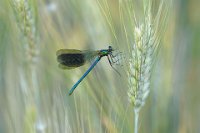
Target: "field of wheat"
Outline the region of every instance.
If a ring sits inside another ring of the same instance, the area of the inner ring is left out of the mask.
[[[200,1],[196,0],[36,0],[0,0],[0,133],[200,133],[200,112],[199,99],[200,89],[200,24],[200,12],[199,7]],[[62,69],[57,65],[59,64],[56,53],[59,49],[73,49],[93,51],[104,49],[108,49],[109,45],[114,49],[113,54],[117,55],[113,58],[112,67],[107,57],[103,57],[94,68],[81,82],[71,96],[67,95],[70,89],[88,69],[94,61],[90,60],[82,66],[72,69]]]

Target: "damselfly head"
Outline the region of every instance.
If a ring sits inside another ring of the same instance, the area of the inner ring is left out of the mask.
[[[112,52],[113,50],[112,46],[109,46],[108,48],[108,52]]]

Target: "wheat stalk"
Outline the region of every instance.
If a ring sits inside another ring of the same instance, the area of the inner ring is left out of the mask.
[[[135,133],[139,132],[138,131],[138,126],[139,114],[140,110],[145,103],[147,97],[148,97],[150,90],[150,86],[151,74],[153,70],[153,65],[155,61],[156,57],[156,55],[159,51],[160,43],[165,27],[168,8],[164,7],[167,5],[162,0],[160,1],[158,10],[157,14],[153,18],[152,9],[153,1],[147,1],[143,0],[144,17],[140,20],[136,18],[134,18],[135,22],[134,33],[134,42],[129,44],[130,51],[130,55],[128,69],[127,74],[128,72],[128,82],[129,86],[128,95],[130,103],[132,104],[134,108],[135,118],[134,117],[135,123],[135,130],[134,128]]]
[[[11,3],[12,6],[15,12],[15,15],[18,22],[18,26],[23,36],[23,42],[27,57],[28,63],[33,63],[35,60],[36,56],[38,53],[36,45],[37,45],[36,20],[36,16],[34,13],[35,11],[33,1],[23,0],[12,0]]]
[[[21,92],[23,93],[22,97],[25,104],[24,111],[25,109],[24,120],[24,129],[22,129],[26,132],[36,132],[35,127],[37,115],[37,109],[36,100],[38,96],[38,85],[36,67],[36,62],[38,51],[37,45],[38,43],[37,31],[36,20],[36,9],[35,11],[36,6],[33,0],[11,0],[10,3],[14,11],[16,20],[17,20],[17,26],[19,30],[19,37],[21,38],[20,41],[22,49],[21,53],[21,65],[18,70],[20,84],[21,88]]]

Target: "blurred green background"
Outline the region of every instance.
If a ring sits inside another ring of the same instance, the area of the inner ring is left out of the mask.
[[[128,101],[127,91],[128,89],[125,63],[121,66],[116,66],[122,75],[121,77],[110,67],[106,58],[101,60],[95,68],[81,83],[77,88],[72,96],[68,96],[67,92],[88,68],[90,64],[71,70],[63,70],[59,68],[56,58],[56,50],[64,48],[71,48],[84,50],[89,49],[93,50],[104,49],[111,45],[126,54],[127,46],[122,23],[119,9],[126,10],[123,6],[120,9],[120,2],[128,2],[133,4],[138,11],[142,5],[136,0],[131,1],[105,0],[44,0],[40,1],[6,0],[1,0],[0,3],[0,133],[35,133],[51,132],[56,133],[100,133],[104,132],[117,133],[128,133],[134,131],[134,118],[133,107]],[[199,0],[174,0],[170,9],[168,22],[166,31],[162,39],[160,51],[154,68],[149,96],[146,101],[145,106],[141,109],[139,123],[139,133],[200,133],[200,111],[199,100],[200,88],[200,19]],[[124,15],[124,24],[131,23]],[[155,4],[159,4],[160,0],[154,0]]]

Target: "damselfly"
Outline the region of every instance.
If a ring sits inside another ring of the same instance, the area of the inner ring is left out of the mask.
[[[56,56],[57,54],[57,59],[60,64],[59,65],[60,68],[65,69],[71,69],[82,66],[83,65],[88,61],[94,59],[93,63],[91,65],[88,69],[83,75],[73,86],[70,90],[69,93],[69,95],[71,95],[75,89],[79,84],[89,73],[95,66],[100,60],[102,57],[107,56],[109,63],[114,69],[116,72],[116,69],[111,65],[117,61],[114,61],[114,57],[116,57],[117,56],[113,55],[113,49],[110,45],[108,48],[108,49],[99,50],[95,51],[89,51],[87,50],[83,51],[75,49],[61,49],[57,51]]]

